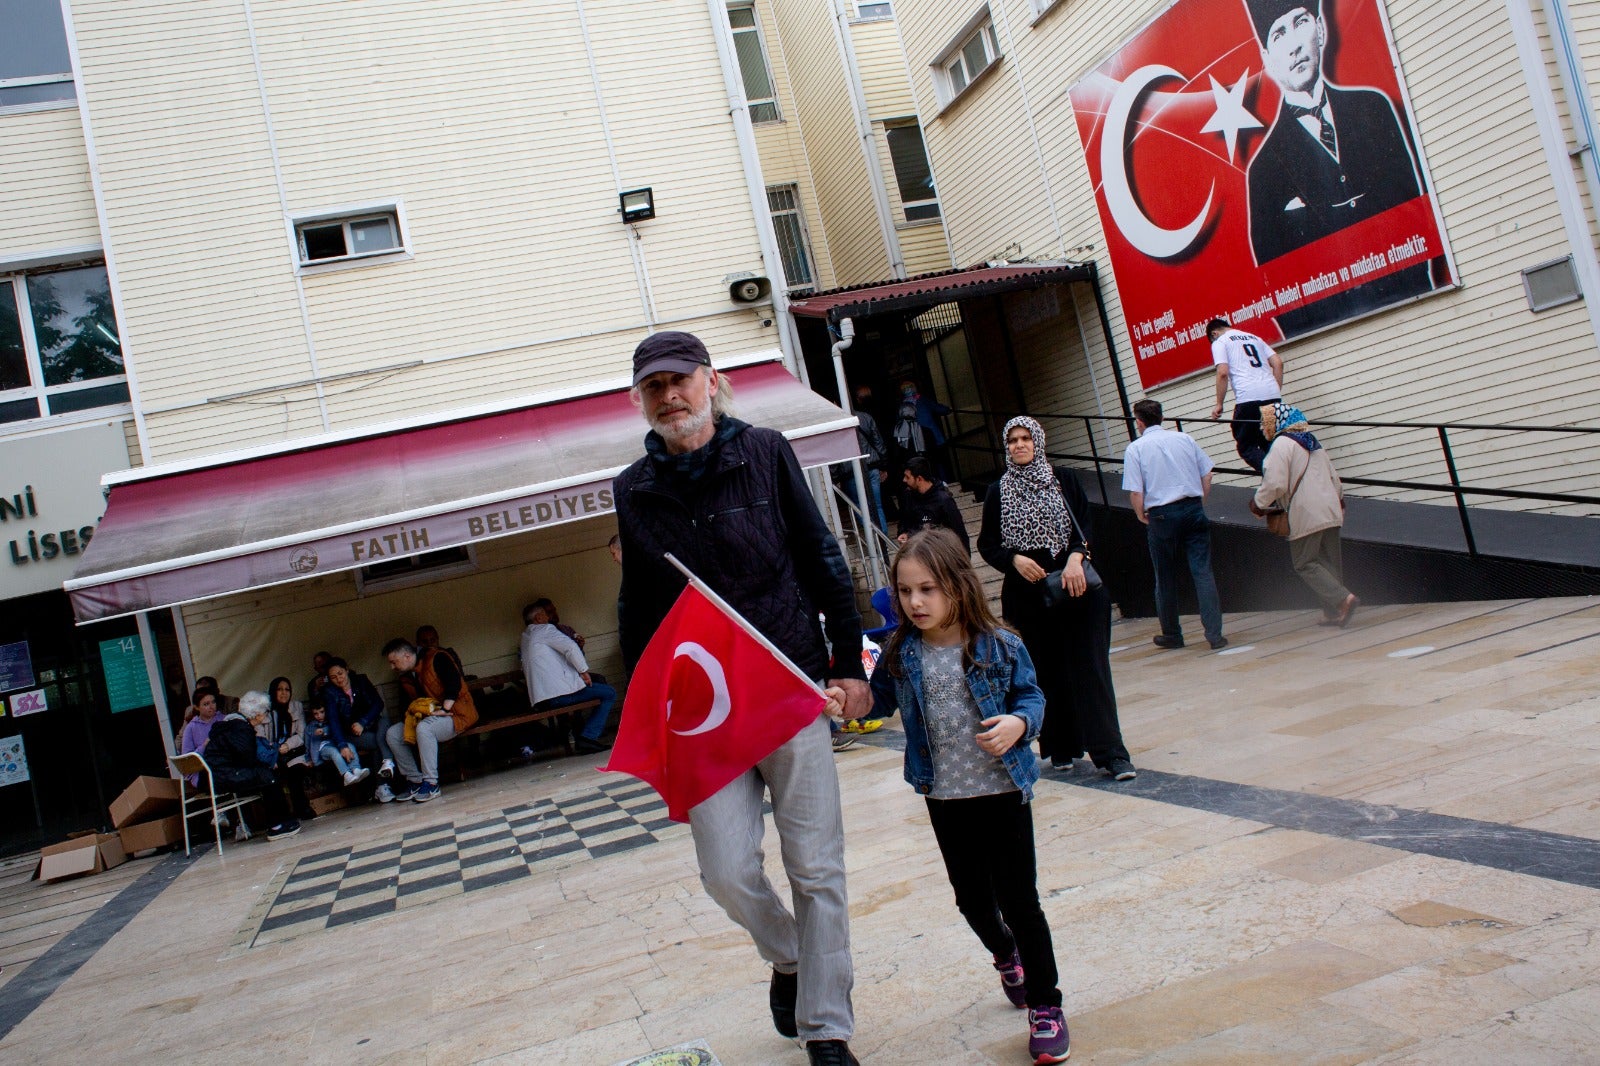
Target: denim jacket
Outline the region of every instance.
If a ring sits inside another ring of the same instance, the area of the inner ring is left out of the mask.
[[[1019,636],[1004,630],[980,636],[975,647],[975,664],[966,670],[966,681],[984,719],[1008,713],[1020,716],[1027,723],[1024,735],[1001,757],[1005,767],[1022,794],[1023,802],[1031,801],[1033,788],[1039,776],[1036,757],[1030,745],[1042,727],[1045,699],[1036,677],[1035,668]],[[875,716],[886,716],[898,709],[904,712],[905,752],[904,777],[918,793],[927,795],[933,787],[934,773],[930,744],[920,705],[922,686],[922,640],[920,634],[912,634],[899,649],[904,677],[895,678],[881,661],[871,678]]]

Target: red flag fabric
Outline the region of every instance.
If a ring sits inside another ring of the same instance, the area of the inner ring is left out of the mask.
[[[689,810],[747,771],[811,723],[824,708],[824,696],[692,584],[686,587],[651,640],[630,679],[617,737],[604,771],[630,773],[652,785],[662,797],[673,820],[687,823]]]

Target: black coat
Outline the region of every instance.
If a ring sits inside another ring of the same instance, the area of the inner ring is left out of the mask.
[[[865,679],[860,657],[861,625],[850,574],[839,546],[821,518],[793,450],[779,432],[746,425],[718,448],[702,478],[693,481],[665,470],[647,455],[616,476],[613,485],[622,551],[622,583],[618,604],[620,637],[625,664],[631,671],[687,581],[663,556],[669,552],[705,582],[809,676]],[[826,616],[828,640],[843,652],[831,669],[817,613]]]
[[[1282,103],[1274,124],[1247,170],[1251,247],[1259,265],[1416,198],[1422,191],[1410,148],[1397,113],[1385,94],[1365,88],[1345,89],[1326,84],[1327,105],[1336,130],[1339,159],[1335,160]],[[1287,337],[1430,290],[1433,284],[1426,264],[1397,272],[1273,316]]]
[[[272,770],[260,761],[257,742],[258,736],[249,721],[239,714],[228,714],[212,727],[203,755],[212,772],[219,791],[235,791],[247,788],[260,788],[273,783],[275,779]]]
[[[1028,625],[1045,611],[1041,591],[1016,572],[1013,561],[1018,554],[1025,554],[1049,571],[1060,569],[1073,551],[1088,552],[1092,531],[1088,500],[1077,478],[1066,468],[1054,467],[1056,477],[1074,521],[1070,543],[1064,551],[1053,557],[1044,548],[1021,553],[1001,544],[1001,484],[998,480],[992,484],[985,500],[982,525],[978,541],[978,552],[989,565],[1003,574],[1002,595],[1002,613],[1007,620],[1018,626]]]
[[[970,553],[971,543],[959,506],[943,482],[932,485],[927,493],[919,493],[914,489],[907,489],[902,497],[897,533],[910,534],[925,528],[935,527],[949,529],[957,534]]]

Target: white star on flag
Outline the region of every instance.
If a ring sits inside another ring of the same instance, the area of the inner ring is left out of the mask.
[[[1251,72],[1247,71],[1231,89],[1226,89],[1212,76],[1208,75],[1216,105],[1216,111],[1200,132],[1221,132],[1225,138],[1228,159],[1231,163],[1235,153],[1239,131],[1263,128],[1264,124],[1244,106],[1243,97]]]

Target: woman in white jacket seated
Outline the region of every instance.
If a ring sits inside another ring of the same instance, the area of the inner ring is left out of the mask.
[[[1281,402],[1262,410],[1262,432],[1270,443],[1263,467],[1263,480],[1251,504],[1257,515],[1275,507],[1288,511],[1290,556],[1294,571],[1319,598],[1325,616],[1319,625],[1345,627],[1360,601],[1343,583],[1340,535],[1345,514],[1340,481],[1327,452],[1311,431],[1301,410]]]

